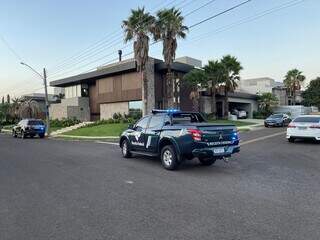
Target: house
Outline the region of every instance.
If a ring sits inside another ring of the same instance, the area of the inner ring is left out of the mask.
[[[142,108],[142,75],[137,71],[135,59],[129,59],[97,68],[97,70],[87,73],[69,77],[62,79],[50,82],[50,86],[60,88],[62,88],[65,96],[61,103],[51,104],[49,110],[51,118],[56,119],[75,117],[82,121],[92,121],[111,118],[114,113],[128,114],[131,109],[136,108]],[[166,100],[164,91],[167,74],[167,67],[165,63],[159,59],[149,58],[146,68],[147,88],[148,97],[147,102],[147,112],[151,112],[152,108],[164,108]],[[195,66],[183,62],[184,58],[179,61],[175,61],[172,66],[172,72],[174,76],[174,97],[173,102],[182,110],[192,110],[192,102],[189,97],[190,93],[190,88],[182,81],[183,75],[193,69]],[[190,57],[186,59],[190,62]]]

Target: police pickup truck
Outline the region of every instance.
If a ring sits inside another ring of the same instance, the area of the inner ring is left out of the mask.
[[[235,126],[230,124],[218,124],[208,123],[200,113],[192,112],[187,112],[171,109],[169,110],[153,110],[151,115],[148,115],[142,118],[134,125],[129,125],[128,129],[123,132],[120,138],[120,145],[123,157],[128,158],[135,154],[160,157],[162,164],[165,169],[172,170],[176,169],[185,159],[192,159],[195,157],[199,158],[200,163],[206,166],[212,165],[218,159],[225,159],[240,151],[239,142],[239,138],[237,130]]]

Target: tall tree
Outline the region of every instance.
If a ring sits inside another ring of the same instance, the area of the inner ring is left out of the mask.
[[[30,99],[32,100],[26,100],[22,101],[20,106],[19,109],[19,114],[21,118],[35,118],[39,117],[40,112],[41,112],[39,104],[34,100]]]
[[[309,106],[317,106],[320,110],[320,77],[317,77],[317,78],[311,81],[308,87],[302,94],[303,100],[303,104]]]
[[[258,95],[258,97],[259,109],[265,117],[271,114],[272,112],[272,108],[276,106],[277,105],[279,101],[276,96],[271,93],[264,93],[260,95]]]
[[[216,93],[218,85],[222,82],[224,73],[224,67],[220,61],[216,60],[211,60],[213,61],[209,61],[208,64],[204,66],[204,69],[208,79],[208,85],[210,86],[211,94],[211,110],[213,118],[216,118],[217,111],[216,104]]]
[[[239,74],[240,72],[243,68],[237,58],[230,55],[225,55],[221,60],[221,62],[223,70],[222,81],[223,79],[224,89],[225,100],[224,107],[224,118],[228,119],[229,107],[229,103],[228,99],[229,95],[229,92],[234,92],[238,85],[237,86],[237,81],[241,80],[240,79],[240,75]]]
[[[156,26],[154,30],[154,36],[155,40],[162,40],[163,44],[163,52],[162,52],[167,69],[166,94],[165,99],[166,97],[167,102],[165,107],[174,107],[173,97],[173,88],[175,87],[173,81],[173,77],[171,69],[172,69],[172,65],[176,55],[177,46],[177,39],[179,38],[183,39],[186,38],[186,34],[188,30],[188,27],[184,25],[184,18],[182,15],[181,11],[175,8],[171,8],[169,9],[165,9],[161,10],[157,13],[157,17]]]
[[[132,9],[131,14],[128,19],[123,21],[122,27],[124,30],[125,36],[124,40],[127,42],[133,40],[134,56],[135,60],[137,64],[137,71],[139,71],[142,77],[143,112],[144,116],[147,112],[148,82],[145,71],[148,59],[149,45],[150,36],[154,27],[155,19],[150,13],[146,12],[144,8],[139,8],[136,10]]]
[[[5,103],[4,96],[2,96],[2,102],[0,103],[4,104]]]
[[[222,79],[223,72],[223,68],[222,64],[218,61],[209,61],[207,65],[206,65],[201,69],[195,69],[188,73],[184,76],[184,80],[190,85],[193,87],[192,96],[198,96],[197,102],[198,100],[199,102],[199,94],[196,95],[195,92],[196,90],[197,92],[201,89],[210,89],[211,93],[211,110],[213,118],[216,118],[216,91],[218,86]]]
[[[189,96],[193,103],[193,110],[196,111],[201,111],[199,102],[200,98],[200,96],[199,91],[204,88],[207,88],[208,86],[208,77],[204,70],[202,69],[194,69],[185,75],[183,80],[187,83],[187,85],[191,87],[191,91],[190,96]]]
[[[291,97],[292,95],[292,100],[291,104],[294,105],[296,104],[296,94],[301,88],[301,84],[305,79],[305,77],[300,70],[296,69],[291,69],[293,70],[289,70],[286,75],[284,81],[285,86],[288,88],[290,95]]]

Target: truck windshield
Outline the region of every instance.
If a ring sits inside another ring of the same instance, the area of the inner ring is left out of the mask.
[[[203,118],[201,114],[197,113],[175,113],[173,114],[172,115],[172,123],[175,124],[180,124],[197,123],[206,122],[204,118]]]

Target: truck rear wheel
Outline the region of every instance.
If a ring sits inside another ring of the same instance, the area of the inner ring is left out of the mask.
[[[204,158],[200,157],[198,158],[201,164],[205,166],[209,166],[213,165],[216,161],[216,159],[214,158]]]
[[[171,145],[167,145],[163,147],[161,151],[161,161],[164,168],[168,170],[173,170],[177,169],[179,165],[176,152],[173,146]]]

